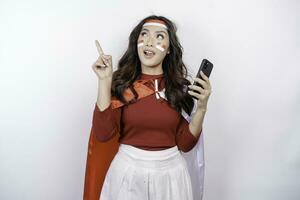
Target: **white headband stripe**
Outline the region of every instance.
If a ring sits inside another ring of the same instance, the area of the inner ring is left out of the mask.
[[[167,29],[167,26],[163,24],[155,22],[148,22],[144,24],[143,27],[146,26],[157,26],[162,27],[166,29]]]

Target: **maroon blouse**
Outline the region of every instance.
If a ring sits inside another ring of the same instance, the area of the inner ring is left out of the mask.
[[[95,134],[98,140],[104,142],[109,140],[115,136],[119,132],[120,134],[119,143],[131,145],[141,149],[155,151],[170,148],[176,145],[184,152],[190,151],[196,144],[200,135],[196,138],[189,130],[189,124],[182,115],[169,105],[168,105],[166,100],[161,97],[158,100],[154,94],[143,98],[132,104],[112,109],[111,104],[105,110],[100,111],[96,103],[93,115],[93,119],[92,130]],[[158,79],[158,90],[164,89],[165,84],[163,74],[157,75],[141,74],[139,79],[143,80],[147,79],[148,81],[144,84],[154,90],[155,90],[154,84],[154,80]]]

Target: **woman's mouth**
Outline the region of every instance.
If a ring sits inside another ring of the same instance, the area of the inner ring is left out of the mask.
[[[145,57],[148,58],[152,58],[155,54],[155,52],[150,50],[144,50],[143,52]]]

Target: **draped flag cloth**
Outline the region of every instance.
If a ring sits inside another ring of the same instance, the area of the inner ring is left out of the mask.
[[[102,142],[98,141],[95,135],[91,129],[89,140],[86,166],[83,199],[86,200],[99,200],[100,195],[102,186],[107,172],[111,162],[118,151],[119,146],[118,139],[120,134],[116,134],[116,136],[106,142]],[[191,179],[193,192],[193,196],[194,200],[202,200],[203,193],[204,175],[204,152],[203,133],[203,129],[196,145],[188,152],[181,152],[181,153],[186,161]],[[138,94],[138,100],[147,96],[151,95],[156,92],[144,84],[147,80],[136,80],[133,84],[134,88]],[[197,103],[194,98],[194,106],[191,115],[188,115],[182,108],[181,115],[190,123],[191,120],[195,112],[197,107]],[[115,97],[112,97],[111,100],[112,109],[118,108],[125,105]],[[133,99],[134,95],[129,88],[124,91],[124,98],[128,101]],[[165,89],[157,92],[163,98],[167,100],[165,93]]]

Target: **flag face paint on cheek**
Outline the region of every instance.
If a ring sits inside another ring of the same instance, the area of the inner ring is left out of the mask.
[[[139,40],[137,46],[138,48],[142,46],[144,46],[144,40]]]
[[[166,50],[166,46],[165,45],[161,45],[160,44],[156,45],[156,48],[163,52]]]
[[[143,42],[139,43],[137,45],[138,48],[145,45],[144,44]]]
[[[157,44],[155,47],[162,52],[164,52],[166,50],[166,46],[164,45]],[[138,48],[142,46],[144,46],[144,42],[143,41],[139,41],[137,45]]]

